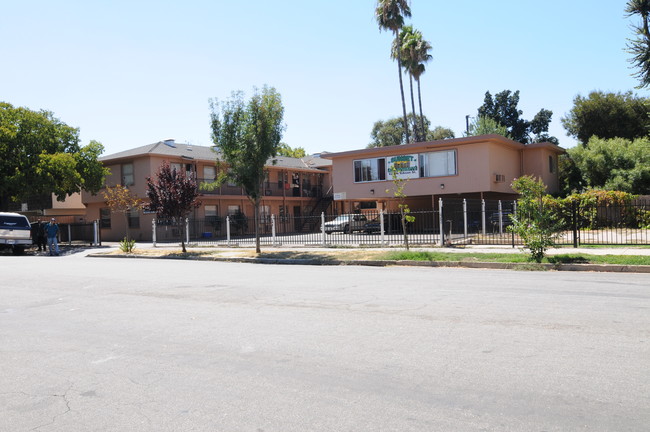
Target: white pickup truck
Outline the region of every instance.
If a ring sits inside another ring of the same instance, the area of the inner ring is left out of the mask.
[[[26,216],[16,213],[8,213],[0,212],[0,249],[5,248],[11,248],[15,255],[19,255],[23,253],[26,247],[32,244],[31,236],[30,232],[31,226]]]

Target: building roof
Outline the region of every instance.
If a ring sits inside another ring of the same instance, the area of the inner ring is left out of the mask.
[[[389,154],[414,152],[423,151],[430,151],[434,149],[455,146],[473,144],[484,142],[490,142],[522,150],[529,148],[548,148],[558,153],[565,153],[564,149],[552,143],[535,143],[526,145],[499,135],[493,134],[483,135],[441,140],[425,142],[420,142],[384,147],[369,148],[340,152],[323,154],[322,156],[329,159],[354,156],[380,156]]]
[[[155,155],[207,161],[213,161],[217,159],[218,154],[214,149],[214,147],[200,146],[183,143],[178,143],[173,140],[165,140],[98,158],[100,161],[106,163],[126,159],[131,159],[148,155]],[[304,158],[297,158],[281,156],[274,158],[270,158],[267,162],[267,166],[305,170],[315,170],[322,171],[323,167],[331,166],[333,161],[314,156],[308,156]]]
[[[202,160],[209,160],[216,159],[216,154],[211,147],[199,146],[181,143],[177,143],[173,140],[165,140],[127,150],[110,155],[104,156],[99,158],[100,161],[105,162],[121,159],[132,158],[149,154],[154,155],[181,157]]]

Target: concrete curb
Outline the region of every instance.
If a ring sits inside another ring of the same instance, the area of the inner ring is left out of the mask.
[[[446,267],[484,269],[542,271],[577,271],[600,272],[645,273],[650,273],[650,266],[644,265],[582,264],[512,263],[482,262],[448,261],[420,261],[402,260],[398,261],[382,260],[337,260],[262,258],[213,257],[175,256],[152,256],[132,254],[125,255],[88,254],[87,257],[119,258],[169,259],[226,262],[285,265],[350,266],[370,266],[377,267],[400,266],[423,267]]]

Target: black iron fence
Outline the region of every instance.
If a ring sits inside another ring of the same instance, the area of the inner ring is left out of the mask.
[[[344,215],[324,214],[313,216],[264,215],[259,221],[260,242],[265,245],[325,246],[387,246],[404,244],[406,240],[412,245],[448,245],[452,244],[503,245],[517,246],[523,244],[518,236],[508,230],[511,223],[510,215],[516,213],[516,201],[469,200],[444,200],[439,203],[437,210],[411,211],[414,221],[406,223],[406,237],[400,213],[386,213],[365,210],[361,213]],[[580,206],[576,204],[553,209],[560,228],[557,243],[561,245],[650,245],[650,202],[636,201],[625,205],[600,205]],[[188,243],[197,245],[250,246],[255,242],[255,225],[252,219],[239,214],[227,218],[213,217],[183,221],[180,225],[173,221],[158,220],[155,226],[155,243],[179,242],[182,236]]]
[[[101,230],[98,229],[97,221],[85,222],[75,222],[75,216],[56,216],[56,222],[59,226],[59,230],[58,239],[60,243],[75,244],[86,244],[90,245],[97,244],[101,244]],[[50,217],[31,217],[30,222],[32,225],[32,241],[37,241],[34,237],[37,231],[35,226],[40,220],[43,225],[49,221]]]

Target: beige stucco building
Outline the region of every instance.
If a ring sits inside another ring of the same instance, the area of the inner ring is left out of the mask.
[[[355,212],[362,208],[395,209],[393,171],[398,178],[408,179],[403,190],[408,197],[406,202],[413,209],[431,209],[436,207],[438,198],[516,199],[516,195],[510,185],[516,177],[528,174],[542,179],[547,186],[547,193],[556,193],[559,189],[557,162],[558,156],[565,151],[552,143],[538,143],[525,145],[497,135],[484,135],[463,138],[407,144],[398,146],[366,149],[327,154],[322,156],[332,160],[332,176],[335,207],[339,213]]]
[[[280,156],[269,161],[266,167],[266,179],[263,185],[264,195],[260,209],[261,216],[268,219],[272,214],[278,216],[305,216],[326,211],[331,202],[331,178],[330,173],[331,161],[316,157],[294,158]],[[104,165],[109,168],[111,173],[106,179],[105,186],[124,185],[146,202],[146,178],[154,178],[161,165],[166,162],[178,170],[183,170],[198,179],[199,184],[213,182],[220,172],[216,162],[217,155],[211,147],[195,146],[166,140],[99,158]],[[106,241],[117,241],[125,236],[127,225],[131,236],[138,241],[152,241],[152,221],[155,215],[135,210],[126,216],[110,211],[101,191],[95,195],[84,192],[81,199],[86,206],[87,220],[100,220],[101,238]],[[231,184],[225,184],[211,190],[203,188],[199,197],[201,204],[190,216],[190,220],[201,221],[200,227],[201,231],[220,230],[218,221],[239,213],[249,217],[253,217],[253,207],[241,187]]]

